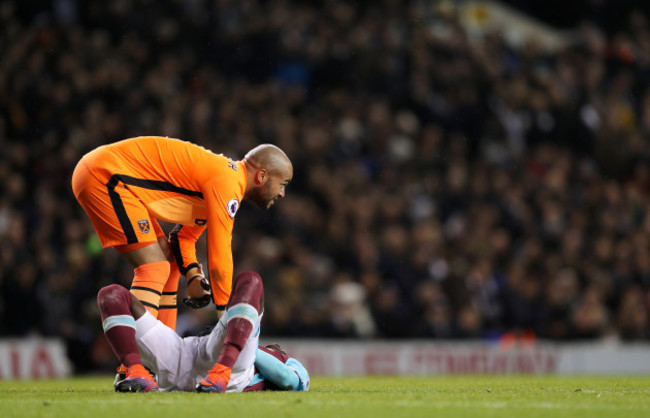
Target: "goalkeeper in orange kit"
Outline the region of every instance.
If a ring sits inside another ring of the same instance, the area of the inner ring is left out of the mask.
[[[180,273],[188,279],[188,305],[197,308],[207,305],[211,296],[218,310],[223,311],[231,294],[233,267],[231,240],[235,216],[242,200],[251,200],[264,209],[270,208],[284,193],[293,176],[293,167],[285,153],[274,145],[264,144],[250,150],[242,160],[236,161],[189,142],[163,137],[147,136],[133,138],[100,147],[86,154],[77,164],[72,177],[72,186],[75,196],[88,215],[104,248],[113,246],[134,267],[134,278],[130,290],[154,316],[171,328],[175,328],[177,308],[176,297]],[[205,278],[196,256],[195,242],[207,228],[209,283]],[[168,240],[156,220],[162,220],[176,224]]]

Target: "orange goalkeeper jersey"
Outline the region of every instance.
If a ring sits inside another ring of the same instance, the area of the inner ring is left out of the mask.
[[[243,161],[234,161],[220,154],[215,154],[198,145],[176,139],[160,137],[136,137],[100,147],[84,156],[83,161],[90,172],[108,187],[110,199],[114,197],[110,191],[116,187],[125,187],[142,202],[153,218],[178,224],[174,229],[172,239],[175,256],[183,274],[196,263],[196,241],[207,226],[208,233],[208,263],[214,301],[217,306],[226,306],[231,291],[233,268],[231,244],[234,218],[244,194],[246,186],[246,169]],[[128,243],[138,242],[132,226],[121,221]]]

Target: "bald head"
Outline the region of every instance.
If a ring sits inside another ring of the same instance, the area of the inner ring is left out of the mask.
[[[278,147],[272,144],[262,144],[248,151],[245,157],[245,160],[256,169],[263,168],[272,174],[281,172],[291,168],[292,170],[292,165],[286,154]]]
[[[247,184],[244,198],[252,200],[264,209],[270,208],[280,197],[284,197],[286,187],[293,177],[293,167],[291,162],[287,156],[281,149],[274,145],[270,144],[263,144],[254,148],[247,153],[244,159],[247,169]]]

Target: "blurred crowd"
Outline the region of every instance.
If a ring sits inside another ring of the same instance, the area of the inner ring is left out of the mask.
[[[432,1],[146,0],[98,2],[54,0],[0,3],[0,237],[0,336],[62,336],[80,372],[115,362],[103,338],[95,297],[100,287],[114,282],[129,286],[133,272],[114,250],[101,250],[89,221],[71,193],[70,176],[79,157],[97,146],[133,136],[158,135],[185,139],[236,159],[260,142],[274,142],[293,160],[295,175],[285,198],[268,213],[245,204],[236,217],[233,246],[236,271],[254,269],[263,277],[267,299],[262,332],[268,337],[497,339],[504,335],[526,335],[547,341],[650,339],[650,63],[650,21],[641,12],[630,13],[623,28],[609,33],[588,20],[576,28],[574,43],[552,53],[531,41],[522,49],[510,48],[499,33],[471,39],[461,26],[452,3]],[[214,320],[214,309],[191,311],[181,307],[178,333],[189,333]],[[205,262],[205,242],[199,242],[199,253]]]

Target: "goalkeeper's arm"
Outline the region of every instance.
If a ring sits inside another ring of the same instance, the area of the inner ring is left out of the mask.
[[[194,309],[202,308],[210,303],[210,288],[209,281],[206,279],[201,266],[196,257],[196,243],[205,229],[205,226],[188,226],[176,225],[171,232],[169,236],[170,245],[180,272],[188,279],[188,298],[183,300],[184,304]]]
[[[180,273],[186,277],[189,278],[198,273],[199,265],[196,255],[196,243],[205,229],[205,226],[185,226],[177,224],[169,234],[169,242],[179,269]]]

